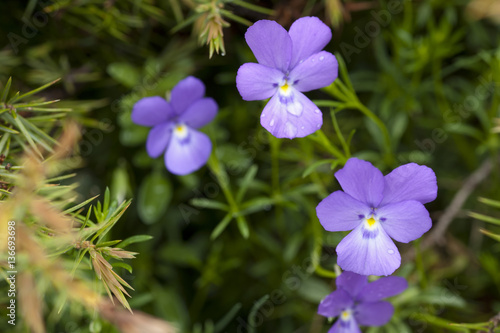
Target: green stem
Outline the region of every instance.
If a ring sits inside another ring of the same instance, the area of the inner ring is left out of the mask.
[[[277,13],[274,10],[263,7],[248,3],[244,1],[238,0],[232,0],[229,2],[236,5],[246,8],[266,15],[273,16]]]
[[[358,100],[358,101],[353,104],[352,107],[356,108],[360,111],[370,119],[378,126],[382,133],[384,141],[384,147],[386,151],[386,156],[390,165],[394,161],[394,157],[392,154],[392,145],[390,135],[388,130],[382,120],[369,109],[365,106]]]
[[[316,131],[318,137],[324,148],[328,150],[331,154],[337,158],[343,162],[341,163],[345,163],[346,159],[346,158],[340,150],[332,144],[325,134],[321,128],[320,130]]]
[[[324,268],[320,265],[320,260],[323,244],[323,236],[322,229],[319,222],[316,217],[315,211],[310,209],[310,214],[312,226],[313,238],[314,239],[313,250],[311,254],[312,264],[315,272],[320,276],[330,278],[335,278],[338,276],[335,272],[328,270]]]
[[[218,162],[215,152],[209,157],[208,165],[210,169],[216,177],[219,184],[220,185],[228,203],[229,204],[231,213],[236,214],[239,210],[236,201],[229,187],[229,182],[228,177],[225,171],[221,167],[219,161]]]
[[[426,278],[425,271],[422,254],[420,246],[420,239],[419,239],[414,242],[414,244],[416,255],[416,262],[417,270],[419,275],[419,279],[421,286],[422,290],[427,288],[427,282]]]
[[[272,187],[274,196],[278,196],[280,194],[279,173],[279,152],[281,144],[281,140],[276,138],[269,133],[271,153],[272,180]]]

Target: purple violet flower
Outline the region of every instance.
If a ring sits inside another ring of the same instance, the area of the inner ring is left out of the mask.
[[[172,90],[170,102],[158,96],[141,98],[134,106],[131,116],[133,122],[139,125],[152,127],[147,139],[146,146],[147,152],[152,158],[156,158],[165,153],[164,159],[167,170],[178,175],[185,175],[196,171],[206,163],[211,153],[212,145],[209,137],[205,134],[196,130],[212,121],[216,115],[218,107],[215,101],[211,98],[204,98],[205,87],[202,81],[194,77],[190,76],[180,81]]]
[[[265,107],[261,115],[261,125],[277,138],[286,138],[305,137],[322,127],[322,114],[318,107],[302,93],[328,86],[338,77],[338,64],[335,56],[328,52],[322,50],[330,40],[332,36],[330,28],[316,17],[304,17],[295,21],[288,32],[275,21],[261,20],[249,27],[245,35],[246,41],[259,63],[246,63],[239,68],[236,79],[237,88],[243,99],[249,101],[266,99],[272,97]]]
[[[381,299],[397,295],[407,289],[408,285],[407,281],[403,277],[392,276],[381,278],[368,284],[367,276],[360,275],[349,271],[345,271],[336,278],[337,290],[333,292],[323,299],[318,308],[318,314],[327,317],[335,317],[340,316],[328,333],[362,333],[357,325],[372,326],[380,326],[386,324],[391,318],[394,312],[392,304]]]
[[[392,239],[400,242],[407,243],[420,237],[431,228],[432,222],[428,212],[423,204],[433,201],[437,195],[437,185],[435,173],[430,168],[411,163],[400,166],[384,177],[382,173],[370,163],[356,158],[350,158],[343,168],[334,174],[344,191],[338,191],[334,192],[320,202],[316,209],[319,220],[323,227],[328,231],[344,231],[353,230],[338,245],[336,249],[338,257],[337,263],[342,269],[365,275],[390,275],[401,265],[401,256]]]

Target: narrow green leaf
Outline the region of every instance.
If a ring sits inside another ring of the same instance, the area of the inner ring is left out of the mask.
[[[218,201],[204,198],[195,198],[190,200],[190,204],[196,207],[201,208],[215,209],[217,210],[228,211],[229,209],[228,205]]]
[[[224,9],[220,9],[221,14],[226,17],[234,21],[244,25],[247,26],[251,26],[252,24],[252,22],[232,13],[232,12],[229,11]]]
[[[248,170],[243,179],[241,182],[240,186],[236,195],[236,202],[240,203],[246,193],[250,184],[252,183],[255,177],[258,170],[258,169],[257,165],[252,165]]]
[[[269,16],[273,16],[277,13],[274,10],[259,6],[240,0],[230,0],[230,3],[249,9],[256,12],[264,14]]]
[[[8,95],[9,94],[12,81],[12,77],[9,77],[9,78],[2,92],[1,98],[1,102],[4,103],[6,102]]]
[[[346,84],[349,89],[350,90],[354,92],[355,91],[351,82],[347,69],[347,67],[343,58],[338,52],[337,53],[336,51],[335,56],[339,65],[340,75],[341,80],[346,83]]]
[[[122,262],[115,262],[111,265],[114,267],[120,267],[126,269],[131,275],[133,271],[133,270],[131,266],[129,264]]]
[[[500,235],[494,233],[484,229],[480,229],[480,232],[495,240],[500,242]]]
[[[60,101],[58,98],[57,100],[53,100],[40,102],[33,102],[21,104],[12,104],[13,108],[17,109],[21,109],[34,107],[38,106],[47,105],[59,102]]]
[[[117,244],[121,242],[121,240],[115,240],[111,241],[101,242],[99,244],[99,241],[96,245],[96,247],[109,247]]]
[[[482,197],[480,197],[479,196],[478,201],[492,207],[499,208],[500,208],[500,201],[490,199]]]
[[[248,316],[248,322],[251,323],[255,323],[256,321],[256,317],[260,309],[268,300],[270,296],[266,294],[257,301],[256,301],[252,307]],[[249,325],[248,333],[255,333],[256,331],[254,325]]]
[[[340,141],[347,159],[350,157],[350,150],[344,137],[341,131],[338,123],[336,118],[335,111],[331,109],[330,108],[330,113],[332,118],[332,122],[336,133],[339,140]]]
[[[182,22],[173,27],[170,31],[170,34],[173,34],[177,32],[187,26],[195,22],[198,17],[201,16],[198,14],[196,14],[191,16]]]
[[[0,131],[1,131],[12,134],[18,134],[21,133],[11,128],[7,127],[3,125],[0,125]]]
[[[103,204],[103,213],[106,215],[108,215],[108,211],[110,206],[110,192],[109,187],[106,187]]]
[[[64,211],[63,210],[63,214],[68,214],[77,210],[83,207],[98,197],[100,195],[97,195],[93,197],[89,199],[88,199],[83,202],[68,209]]]
[[[500,219],[489,216],[486,215],[473,212],[469,212],[468,215],[473,218],[476,219],[489,223],[500,225]]]
[[[154,236],[146,235],[134,235],[124,240],[118,245],[120,248],[124,248],[129,245],[135,243],[147,241],[154,238],[152,237]]]
[[[57,79],[44,85],[40,87],[30,91],[24,94],[19,96],[12,101],[12,102],[21,100],[22,99],[28,97],[41,91],[60,81],[60,78]],[[11,104],[10,102],[9,104]]]
[[[244,217],[242,216],[237,216],[236,218],[238,227],[241,234],[245,239],[248,239],[250,231],[249,230],[248,225]]]
[[[160,173],[158,171],[147,176],[143,181],[139,189],[138,200],[138,205],[137,207],[139,215],[142,221],[147,224],[151,224],[157,222],[167,210],[172,196],[172,186],[169,180]]]
[[[210,237],[210,238],[212,241],[216,239],[225,229],[232,219],[233,218],[231,214],[227,214],[223,219],[214,229]]]
[[[17,126],[20,130],[28,142],[29,144],[38,155],[43,159],[43,156],[36,145],[32,137],[32,136],[27,130],[24,125],[20,120],[18,116],[17,118],[13,119]]]
[[[5,154],[3,155],[8,156],[8,154],[10,143],[10,133],[7,133],[3,135],[0,140],[0,154]]]
[[[317,161],[313,163],[305,169],[302,175],[302,178],[304,178],[311,174],[313,172],[320,166],[326,164],[337,162],[338,164],[338,160],[330,159],[327,159],[323,160]]]

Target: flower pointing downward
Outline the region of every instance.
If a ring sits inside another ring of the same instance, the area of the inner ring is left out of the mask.
[[[323,120],[321,112],[316,105],[302,93],[330,85],[336,78],[338,74],[338,64],[336,58],[330,53],[322,50],[331,39],[331,30],[316,17],[303,17],[294,22],[288,32],[276,22],[267,20],[260,20],[250,27],[245,34],[246,41],[259,63],[246,63],[239,68],[236,79],[237,88],[243,99],[250,101],[271,98],[261,114],[261,125],[278,138],[287,138],[304,137],[321,128]]]

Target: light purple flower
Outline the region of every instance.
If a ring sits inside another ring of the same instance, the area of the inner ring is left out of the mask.
[[[316,208],[318,219],[327,231],[345,231],[352,230],[339,244],[336,249],[338,257],[337,263],[342,269],[365,275],[390,275],[401,265],[401,256],[392,239],[400,242],[407,243],[420,237],[431,228],[432,222],[428,212],[423,204],[433,201],[437,195],[437,186],[436,177],[432,169],[412,163],[400,166],[384,177],[382,173],[370,163],[356,158],[352,158],[347,161],[344,168],[338,171],[335,175],[343,190],[334,192],[324,199]]]
[[[288,32],[275,21],[265,20],[258,21],[247,30],[245,38],[259,63],[245,63],[239,68],[236,79],[237,88],[243,99],[248,101],[257,100],[262,100],[272,97],[261,114],[261,125],[278,138],[287,138],[304,137],[318,130],[322,125],[322,114],[318,107],[302,93],[330,85],[336,78],[338,74],[338,64],[335,56],[328,52],[322,50],[331,39],[331,29],[316,17],[303,17],[294,22]]]
[[[397,295],[406,290],[408,286],[407,282],[404,278],[393,276],[381,278],[368,284],[367,276],[360,275],[349,271],[345,271],[336,278],[337,290],[328,295],[320,304],[318,308],[318,314],[327,317],[339,317],[334,326],[330,329],[328,333],[362,333],[357,325],[370,326],[380,326],[386,324],[390,319],[395,311],[392,304],[381,299]]]
[[[154,159],[165,153],[164,158],[167,170],[178,175],[185,175],[197,170],[206,163],[210,155],[212,147],[211,141],[207,135],[196,130],[212,121],[217,113],[218,107],[215,101],[211,98],[204,98],[205,87],[201,80],[190,76],[180,81],[172,90],[170,102],[158,96],[148,97],[143,98],[134,105],[131,117],[133,122],[139,125],[152,127],[147,139],[146,146],[147,153]]]

